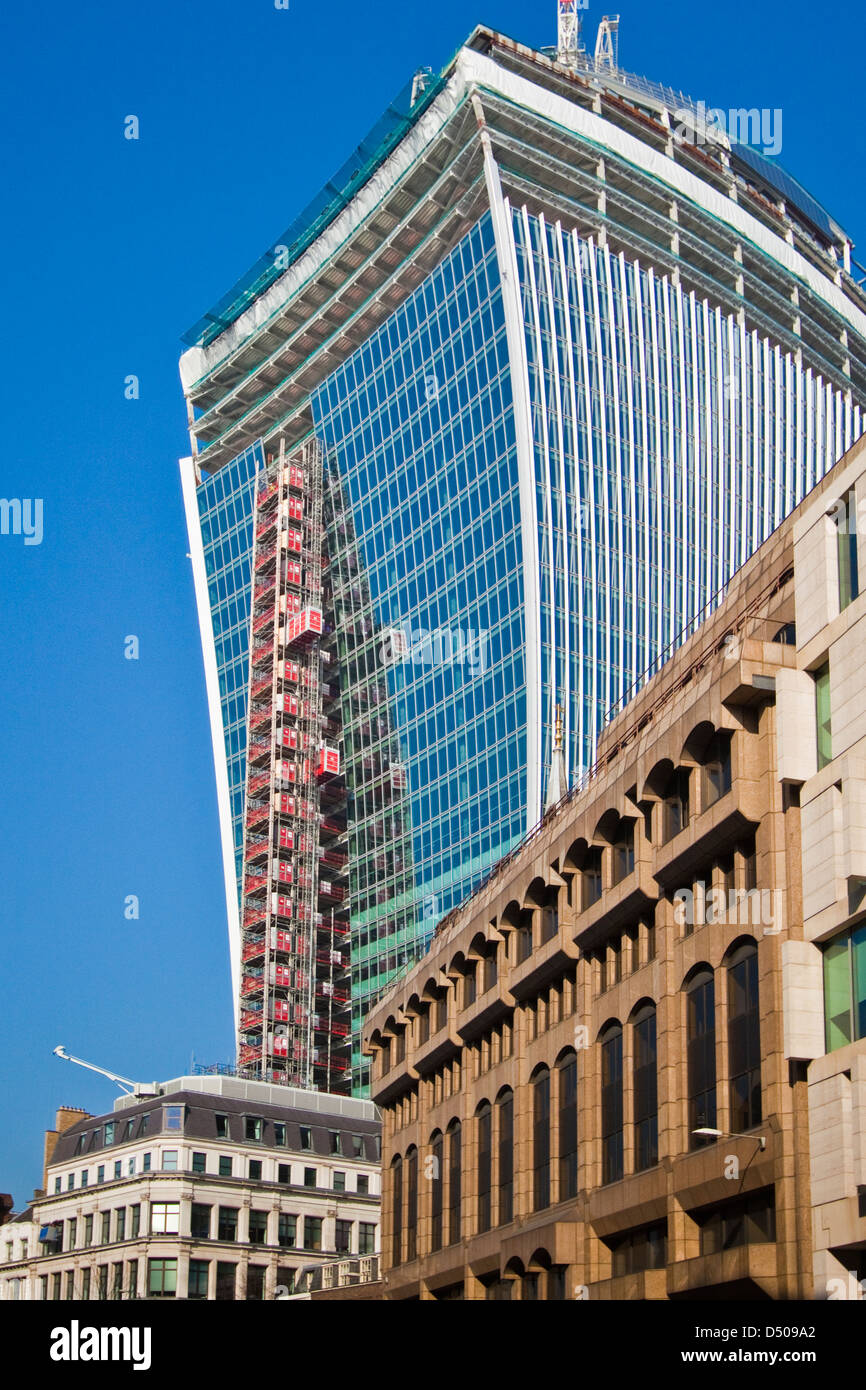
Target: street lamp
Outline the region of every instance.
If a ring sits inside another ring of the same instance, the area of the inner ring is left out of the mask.
[[[753,1138],[763,1152],[766,1148],[766,1136],[753,1136],[742,1133],[738,1134],[721,1131],[720,1129],[708,1127],[703,1127],[692,1130],[693,1136],[710,1139],[733,1138]]]

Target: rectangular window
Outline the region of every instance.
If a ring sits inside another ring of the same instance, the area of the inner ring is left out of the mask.
[[[121,1261],[112,1265],[112,1285],[111,1296],[113,1300],[118,1300],[122,1298],[123,1282],[123,1265]]]
[[[184,1108],[182,1105],[170,1105],[163,1107],[163,1130],[169,1132],[181,1132],[183,1128]]]
[[[265,1282],[267,1267],[263,1266],[250,1264],[247,1271],[246,1300],[263,1301],[265,1297]]]
[[[586,910],[600,900],[602,895],[602,849],[598,847],[591,847],[585,854],[582,869],[582,908]]]
[[[375,1223],[359,1222],[359,1255],[367,1255],[375,1253],[376,1226]]]
[[[143,1155],[142,1172],[147,1173],[151,1171],[151,1154],[148,1152]]]
[[[364,1174],[358,1174],[357,1181],[356,1190],[359,1195],[369,1195],[369,1177]]]
[[[122,1175],[122,1160],[117,1160],[114,1164],[113,1175],[115,1180],[121,1179]]]
[[[750,1244],[773,1242],[775,1238],[775,1203],[773,1190],[769,1189],[727,1202],[693,1215],[700,1226],[700,1251],[702,1256]]]
[[[701,784],[702,809],[707,809],[729,792],[732,784],[731,743],[731,734],[721,733],[715,735],[710,741],[705,752],[701,772],[702,779]]]
[[[189,1263],[188,1288],[187,1296],[191,1300],[206,1300],[208,1293],[209,1261],[191,1259]]]
[[[257,1117],[245,1116],[244,1127],[245,1139],[248,1141],[261,1141],[262,1135],[262,1119]]]
[[[654,1269],[661,1269],[665,1267],[667,1256],[667,1222],[662,1222],[634,1230],[616,1238],[610,1243],[613,1254],[612,1269],[614,1277],[635,1274]]]
[[[162,1150],[162,1171],[177,1171],[178,1167],[178,1150]]]
[[[666,843],[676,836],[688,825],[690,812],[689,807],[689,768],[677,768],[672,773],[668,783],[662,805],[662,842]]]
[[[91,1268],[86,1268],[82,1271],[81,1290],[81,1296],[83,1300],[89,1300],[91,1293]]]
[[[220,1177],[232,1177],[232,1156],[220,1155],[218,1162],[218,1172]]]
[[[218,1210],[218,1241],[236,1241],[237,1230],[238,1209],[220,1206]]]
[[[342,1139],[341,1132],[329,1131],[329,1151],[331,1154],[338,1155],[342,1154]]]
[[[857,504],[855,490],[851,489],[843,500],[837,502],[834,509],[837,534],[837,559],[840,611],[844,610],[859,594],[857,520],[858,522]]]
[[[106,1244],[110,1243],[110,1234],[111,1212],[106,1212],[102,1214],[101,1229],[101,1243]]]
[[[831,716],[830,707],[830,672],[829,663],[825,663],[821,668],[814,673],[816,704],[817,749],[817,767],[819,771],[832,760]]]
[[[115,1237],[118,1242],[125,1241],[126,1221],[126,1208],[123,1207],[116,1210],[115,1227]]]
[[[59,1271],[52,1275],[52,1283],[51,1296],[52,1300],[57,1301],[61,1300],[61,1285],[62,1275]]]
[[[862,926],[830,942],[824,949],[824,993],[826,1044],[828,1052],[849,1043],[866,1037],[866,926]]]
[[[335,1249],[337,1253],[350,1253],[352,1244],[353,1222],[347,1220],[337,1219],[335,1229]]]
[[[261,1181],[262,1177],[262,1160],[249,1160],[249,1179],[252,1181]]]
[[[215,1114],[216,1137],[221,1138],[229,1138],[229,1130],[228,1117],[223,1114]],[[230,1267],[234,1270],[234,1265]]]
[[[263,1210],[249,1210],[249,1233],[248,1238],[250,1244],[262,1244],[266,1243],[267,1221],[267,1212]]]
[[[291,1166],[288,1164],[278,1164],[278,1183],[289,1185],[291,1182]]]
[[[304,1126],[300,1126],[300,1141],[302,1150],[312,1150],[312,1137],[311,1128]]]
[[[151,1204],[151,1234],[179,1234],[180,1203],[176,1202],[159,1202]]]
[[[332,1185],[334,1191],[342,1192],[346,1191],[346,1174],[342,1171],[334,1171],[333,1176]]]
[[[81,1172],[80,1186],[82,1189],[87,1188],[88,1184],[88,1172],[89,1171],[85,1170]]]
[[[193,1203],[191,1207],[191,1216],[190,1233],[192,1239],[207,1240],[210,1236],[211,1208],[209,1204]]]
[[[318,1217],[304,1217],[304,1248],[310,1250],[320,1251],[322,1247],[322,1218]]]
[[[303,1185],[306,1187],[315,1187],[317,1170],[311,1167],[305,1167],[304,1172]]]
[[[105,1165],[100,1165],[97,1169],[97,1184],[102,1184],[105,1180]]]
[[[278,1266],[277,1271],[275,1297],[281,1296],[286,1297],[290,1296],[294,1292],[295,1269],[292,1267]]]
[[[108,1285],[108,1265],[100,1265],[97,1270],[97,1299],[103,1301],[107,1299]]]
[[[217,1301],[230,1301],[235,1299],[236,1279],[236,1270],[237,1266],[233,1263],[218,1262],[217,1266],[216,1297]]]
[[[134,1239],[138,1238],[140,1231],[140,1218],[141,1208],[138,1203],[130,1207],[130,1238]]]
[[[273,1127],[274,1131],[274,1145],[280,1147],[285,1147],[287,1141],[286,1124],[282,1122],[275,1122]]]
[[[282,1247],[290,1248],[295,1246],[297,1235],[297,1216],[292,1214],[280,1213],[278,1219],[278,1244]]]
[[[192,1157],[192,1169],[193,1173],[200,1174],[206,1173],[206,1154],[203,1152],[193,1152]]]
[[[104,1145],[108,1146],[114,1143],[116,1128],[116,1122],[112,1121],[106,1123],[104,1127]]]
[[[177,1259],[148,1259],[148,1285],[149,1297],[175,1297],[177,1290]]]
[[[90,1246],[93,1242],[93,1237],[94,1219],[93,1215],[89,1215],[84,1218],[84,1232],[83,1243],[85,1248]]]

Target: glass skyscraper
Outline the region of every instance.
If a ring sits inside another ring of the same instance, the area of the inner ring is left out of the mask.
[[[180,366],[190,410],[193,458],[182,463],[211,711],[232,941],[238,987],[248,905],[243,872],[251,688],[250,635],[266,618],[252,603],[254,483],[272,454],[290,461],[314,442],[322,457],[324,560],[330,586],[321,679],[339,683],[353,1041],[369,1004],[495,861],[538,822],[545,802],[556,706],[562,706],[566,773],[572,786],[591,766],[601,727],[719,599],[727,579],[861,433],[866,392],[866,298],[851,275],[849,238],[813,199],[764,155],[711,135],[698,144],[675,133],[676,94],[586,62],[575,71],[480,28],[439,76],[404,93],[323,196],[190,335]],[[363,1059],[353,1051],[353,1080],[364,1087]]]

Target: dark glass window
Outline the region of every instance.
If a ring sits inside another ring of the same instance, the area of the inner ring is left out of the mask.
[[[260,1181],[262,1178],[262,1173],[263,1169],[261,1160],[249,1160],[249,1179],[252,1181]]]
[[[735,1133],[760,1124],[762,1116],[758,963],[757,948],[751,943],[743,946],[736,952],[728,967],[728,1047],[730,1086],[730,1127]]]
[[[462,1155],[461,1151],[462,1137],[460,1120],[454,1120],[448,1127],[449,1181],[449,1202],[448,1243],[453,1244],[461,1239],[462,1195]]]
[[[559,1098],[559,1199],[564,1200],[576,1196],[578,1180],[578,1101],[577,1088],[578,1080],[576,1055],[572,1054],[560,1062],[558,1068]]]
[[[621,1025],[615,1024],[608,1027],[602,1037],[601,1058],[601,1125],[602,1147],[602,1182],[607,1183],[619,1180],[623,1175],[623,1038]]]
[[[584,910],[599,901],[602,895],[602,858],[603,850],[599,847],[591,847],[586,853],[582,868],[582,906]]]
[[[206,1172],[206,1154],[203,1152],[193,1152],[192,1157],[192,1170],[194,1173],[201,1174]]]
[[[492,1217],[491,1207],[492,1169],[492,1111],[489,1103],[485,1102],[479,1107],[476,1118],[478,1138],[478,1184],[477,1229],[480,1234],[490,1229]]]
[[[402,1260],[403,1206],[403,1185],[402,1158],[398,1155],[392,1160],[391,1168],[392,1266],[398,1266]]]
[[[773,1188],[764,1190],[692,1213],[700,1228],[700,1255],[714,1254],[728,1249],[751,1244],[775,1241],[775,1201]]]
[[[291,1183],[291,1165],[287,1164],[278,1164],[278,1183],[287,1185]]]
[[[416,1259],[417,1249],[418,1197],[418,1151],[413,1147],[408,1151],[406,1159],[407,1215],[407,1261]],[[361,1180],[359,1176],[359,1192]]]
[[[232,1177],[232,1156],[220,1155],[218,1161],[218,1172],[220,1177]]]
[[[633,1041],[634,1053],[634,1114],[635,1170],[640,1171],[654,1166],[658,1161],[657,1055],[657,1028],[656,1009],[648,1004],[635,1016]]]
[[[246,1116],[244,1122],[244,1129],[245,1139],[249,1141],[260,1141],[262,1137],[262,1129],[263,1123],[260,1117]]]
[[[209,1262],[195,1259],[191,1259],[189,1263],[188,1288],[187,1297],[192,1300],[203,1300],[207,1298],[208,1288]]]
[[[366,1255],[375,1253],[376,1223],[365,1222],[359,1222],[359,1255]]]
[[[635,864],[635,830],[634,821],[625,819],[620,822],[619,834],[613,845],[613,882],[618,883],[633,872]]]
[[[498,1195],[498,1225],[509,1224],[513,1218],[513,1177],[514,1167],[513,1138],[513,1093],[509,1090],[497,1099],[498,1137],[498,1164],[499,1172]]]
[[[672,773],[665,789],[662,806],[662,842],[666,843],[679,833],[687,826],[689,819],[689,770],[685,768],[675,768]]]
[[[190,1231],[192,1239],[208,1239],[210,1234],[211,1206],[194,1202],[191,1206],[191,1224]]]
[[[667,1258],[667,1222],[660,1222],[630,1231],[609,1242],[612,1252],[612,1272],[614,1277],[639,1273],[647,1270],[664,1268]]]
[[[533,1079],[533,1206],[536,1211],[542,1210],[550,1204],[550,1072],[543,1068]]]
[[[236,1284],[236,1270],[237,1266],[233,1263],[218,1262],[217,1267],[216,1294],[216,1300],[234,1300]]]
[[[229,1137],[229,1130],[228,1117],[223,1114],[215,1114],[216,1136],[220,1138],[225,1138]],[[234,1270],[234,1265],[230,1267]]]
[[[322,1246],[322,1218],[318,1217],[304,1217],[304,1248],[311,1250],[321,1250]]]
[[[266,1242],[267,1220],[267,1212],[263,1210],[250,1210],[249,1215],[249,1234],[248,1239],[251,1244],[262,1244]]]
[[[437,1131],[432,1140],[432,1157],[431,1226],[431,1250],[436,1251],[442,1248],[443,1183],[444,1179],[443,1166],[443,1135]]]
[[[282,1247],[295,1247],[297,1235],[297,1215],[280,1212],[278,1218],[278,1244]]]
[[[350,1253],[351,1251],[353,1228],[353,1222],[345,1219],[337,1219],[335,1223],[335,1249],[337,1253]]]
[[[726,733],[718,733],[710,741],[705,753],[702,765],[702,803],[704,810],[712,805],[730,790],[732,782],[731,748],[731,735]]]
[[[267,1267],[258,1265],[250,1264],[247,1269],[246,1300],[251,1301],[258,1301],[265,1299],[265,1282]]]
[[[519,924],[516,930],[516,963],[520,964],[529,959],[532,953],[532,913],[530,909],[521,913]]]
[[[709,1141],[694,1135],[696,1128],[716,1128],[715,994],[713,973],[702,969],[687,986],[687,1070],[689,1139],[691,1148],[696,1148]]]
[[[218,1210],[218,1240],[223,1241],[232,1241],[236,1240],[238,1209],[220,1206]]]

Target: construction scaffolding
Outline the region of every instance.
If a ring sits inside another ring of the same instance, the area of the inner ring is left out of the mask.
[[[338,1093],[350,1089],[350,1006],[345,783],[342,775],[340,693],[333,650],[334,624],[323,532],[323,463],[321,446],[313,439],[286,457],[284,446],[257,474],[253,520],[253,580],[242,907],[242,961],[238,1061],[242,1076]]]

